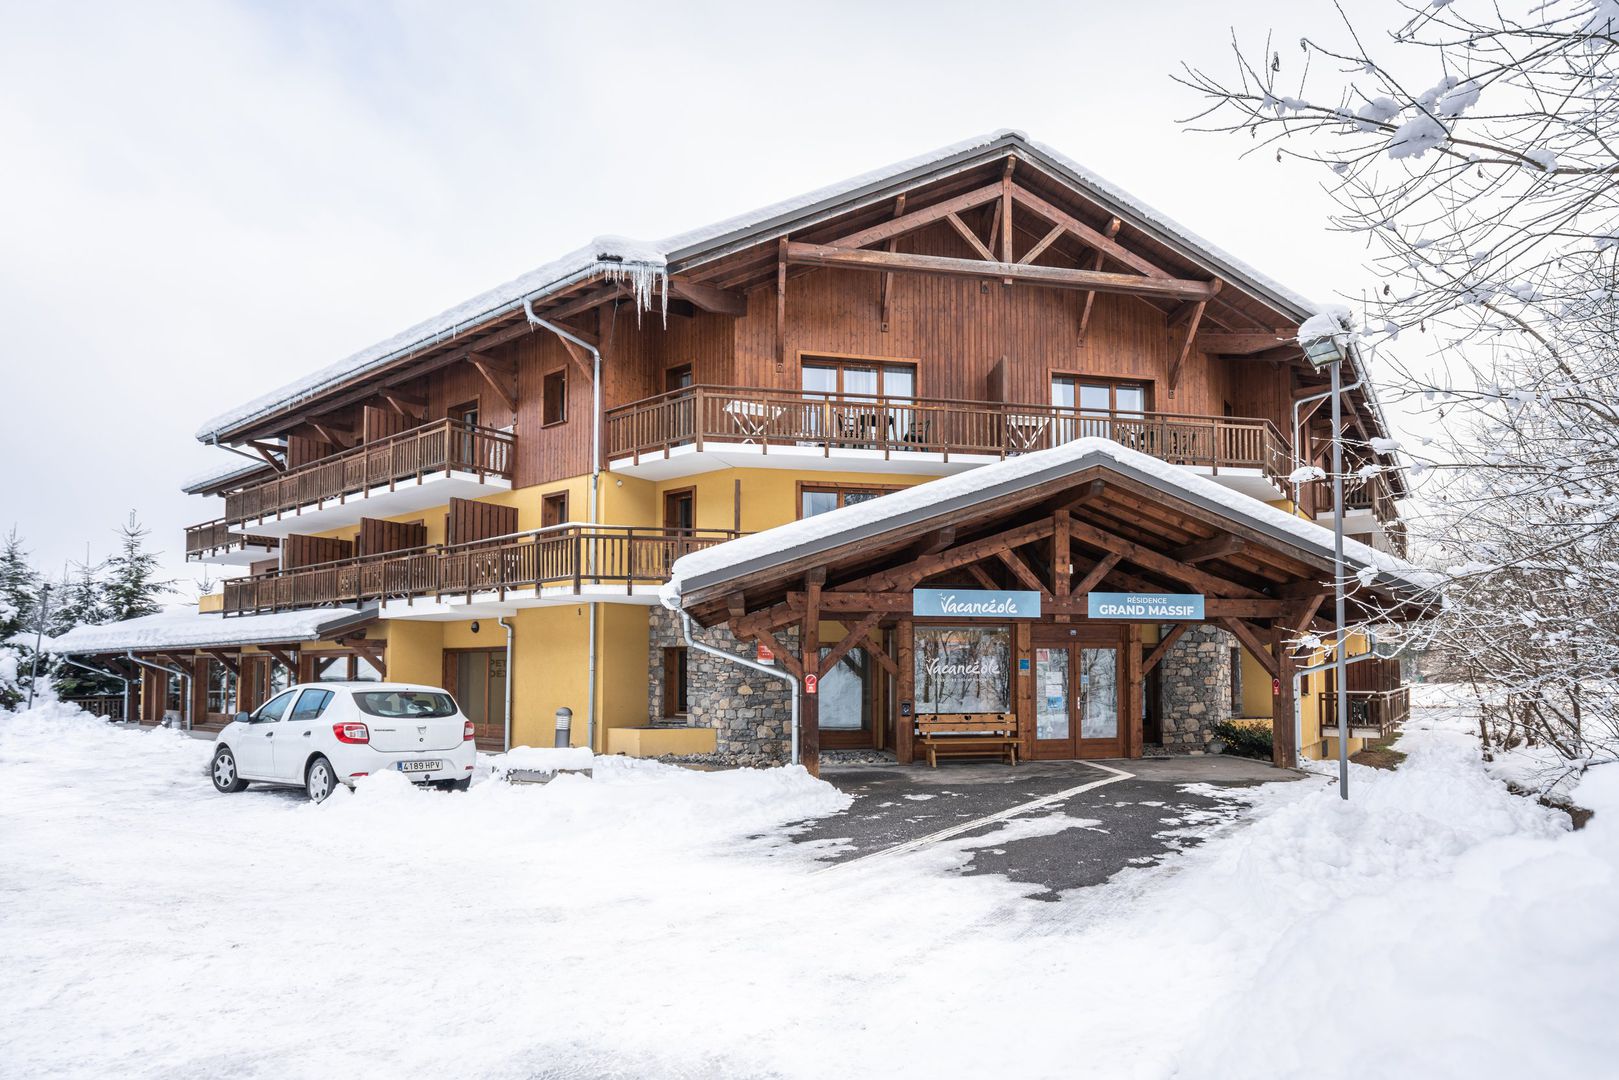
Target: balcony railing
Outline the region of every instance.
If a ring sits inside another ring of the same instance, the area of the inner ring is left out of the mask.
[[[339,453],[226,496],[226,521],[239,522],[265,518],[313,505],[317,506],[376,488],[413,480],[419,481],[436,473],[458,472],[475,473],[481,480],[490,476],[511,480],[515,438],[509,433],[443,419]]]
[[[1288,473],[1286,446],[1278,430],[1267,420],[1148,412],[1105,412],[1050,405],[826,394],[806,391],[727,388],[696,385],[611,410],[606,416],[606,442],[609,459],[663,456],[678,447],[691,446],[700,451],[707,442],[756,446],[767,455],[773,447],[876,450],[888,456],[922,452],[944,455],[1008,456],[1044,449],[1085,436],[1108,438],[1172,463],[1220,469],[1257,469],[1276,479]]]
[[[1351,735],[1360,738],[1362,734],[1375,732],[1376,738],[1386,738],[1409,717],[1410,700],[1408,687],[1402,686],[1381,690],[1347,690]],[[1336,695],[1332,693],[1324,692],[1319,695],[1322,735],[1330,738],[1337,729]]]
[[[196,559],[213,552],[235,548],[249,544],[271,550],[279,548],[279,538],[248,536],[232,528],[224,519],[191,526],[186,529],[186,554],[188,559]]]
[[[1353,486],[1345,483],[1345,509],[1350,510],[1371,510],[1379,523],[1385,525],[1398,521],[1398,513],[1393,495],[1386,479],[1379,474]]]
[[[583,525],[562,525],[532,532],[450,546],[432,546],[225,580],[223,610],[230,615],[316,606],[418,598],[439,598],[493,593],[503,599],[508,592],[563,585],[577,592],[584,584],[622,586],[628,595],[639,585],[660,585],[668,580],[671,564],[682,555],[741,535],[731,531]]]

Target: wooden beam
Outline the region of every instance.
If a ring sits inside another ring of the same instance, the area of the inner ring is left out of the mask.
[[[517,412],[516,378],[515,371],[511,365],[502,364],[489,357],[479,353],[469,352],[466,360],[479,374],[485,382],[507,406],[510,412],[515,416]]]
[[[986,261],[995,261],[995,255],[961,219],[957,214],[951,213],[945,218],[949,223],[962,238]]]
[[[1266,670],[1274,678],[1279,677],[1277,658],[1271,652],[1268,644],[1261,636],[1261,631],[1243,620],[1228,617],[1220,619],[1220,624],[1237,638],[1246,649]]]
[[[1178,379],[1191,350],[1192,344],[1201,321],[1207,304],[1207,300],[1195,302],[1191,307],[1184,336],[1176,358],[1171,364],[1168,374],[1168,388],[1172,397],[1178,385]],[[1220,284],[1219,279],[1215,279],[1216,287]]]
[[[908,616],[912,613],[913,600],[910,589],[880,590],[850,592],[826,591],[821,594],[821,607],[824,617],[830,618],[840,614],[863,614],[875,611],[888,615]],[[1282,616],[1285,604],[1281,601],[1234,599],[1208,597],[1205,601],[1205,615],[1212,620],[1227,617],[1250,619],[1276,619]],[[787,600],[748,618],[762,617],[759,622],[747,624],[753,627],[770,623],[783,626],[800,620],[803,609],[803,593],[789,593]],[[1074,590],[1066,602],[1043,599],[1043,607],[1052,614],[1066,614],[1085,619],[1088,607],[1084,594]],[[1097,620],[1098,625],[1119,625],[1115,620]],[[1156,587],[1136,588],[1130,591],[1163,591]],[[998,589],[1003,586],[992,584],[986,587]]]
[[[949,215],[973,208],[998,199],[1002,192],[1001,184],[996,182],[919,210],[898,216],[893,219],[832,241],[832,246],[840,248],[857,248],[898,237],[944,219]]]
[[[914,547],[915,556],[923,556],[936,554],[948,548],[954,543],[956,535],[956,526],[950,525],[937,530],[925,537]]]
[[[1073,595],[1083,597],[1091,591],[1104,580],[1109,573],[1122,561],[1124,556],[1116,551],[1105,555],[1073,588]]]
[[[284,458],[287,447],[268,443],[257,440],[249,440],[248,445],[269,463],[276,471],[285,472],[287,467]],[[283,457],[276,456],[279,452]]]
[[[880,280],[879,303],[880,332],[888,332],[890,320],[890,300],[892,295],[893,273],[885,273]],[[896,199],[894,214],[896,219],[903,215],[907,199],[906,193],[901,193]],[[890,253],[897,251],[897,236],[888,238],[887,249]]]
[[[910,565],[889,569],[837,586],[838,592],[889,588],[908,589],[925,578],[990,557],[999,549],[1021,546],[1050,535],[1053,527],[1050,519],[1045,519],[961,545],[949,551],[915,560]]]
[[[1196,564],[1239,552],[1246,548],[1246,541],[1234,535],[1224,534],[1209,539],[1185,545],[1170,552],[1171,556],[1182,562]]]
[[[1205,331],[1198,334],[1195,343],[1198,351],[1211,355],[1246,356],[1296,344],[1298,327],[1281,327],[1271,331],[1247,332],[1231,332]]]
[[[1279,626],[1272,626],[1271,634],[1277,665],[1275,680],[1275,692],[1272,698],[1272,728],[1273,764],[1285,768],[1296,768],[1298,760],[1294,714],[1296,708],[1294,679],[1295,665],[1290,649],[1285,644],[1286,629]]]
[[[1003,549],[995,552],[996,557],[1011,570],[1013,574],[1027,589],[1046,595],[1047,591],[1044,585],[1022,560],[1010,549]]]
[[[805,609],[800,631],[800,647],[801,661],[804,672],[819,671],[819,625],[821,617],[821,593],[825,577],[824,568],[805,574]],[[800,716],[802,728],[800,735],[800,760],[805,769],[813,776],[819,775],[819,685],[815,694],[802,693],[802,684],[799,689],[801,696]]]
[[[792,246],[784,236],[778,243],[776,282],[775,329],[775,365],[777,373],[785,372],[786,346],[786,302],[787,268],[789,261],[789,251]]]
[[[1000,250],[1000,261],[1010,264],[1014,262],[1012,251],[1013,236],[1012,217],[1014,187],[1012,179],[1017,160],[1016,155],[1009,155],[1004,169],[1001,183],[1002,191],[999,206],[999,214],[1001,223]]]
[[[218,649],[209,648],[201,650],[206,654],[224,665],[234,675],[240,678],[239,654],[234,655]]]
[[[1147,277],[1170,278],[1170,274],[1146,258],[1126,249],[1114,239],[1119,227],[1112,225],[1116,218],[1110,220],[1107,232],[1099,231],[1021,187],[1013,184],[1012,193],[1016,201],[1052,223],[1064,225],[1069,232],[1088,246],[1104,252],[1116,261]]]
[[[866,615],[853,628],[848,628],[844,638],[828,652],[827,656],[819,662],[818,677],[824,679],[836,666],[851,649],[860,643],[870,629],[877,625],[882,617],[882,613],[874,612]]]
[[[746,294],[737,291],[722,289],[712,285],[684,280],[674,276],[668,280],[671,294],[689,301],[698,308],[706,312],[735,317],[745,316],[747,312]]]
[[[1045,236],[1034,244],[1018,261],[1023,264],[1031,264],[1053,243],[1065,233],[1065,228],[1061,225],[1055,225]],[[1100,269],[1099,265],[1096,269]]]
[[[1066,509],[1058,509],[1053,515],[1054,527],[1052,549],[1052,564],[1053,594],[1059,600],[1066,600],[1070,594],[1072,582],[1072,567],[1069,525],[1070,521],[1070,512]]]
[[[1074,538],[1100,550],[1121,553],[1125,560],[1157,574],[1193,585],[1202,592],[1219,596],[1258,599],[1264,598],[1262,593],[1208,573],[1121,537],[1113,535],[1076,519],[1070,525]]]
[[[1142,676],[1146,677],[1185,632],[1190,624],[1186,623],[1176,623],[1168,633],[1164,635],[1150,653],[1144,659],[1142,665]]]
[[[278,661],[292,673],[296,682],[299,663],[298,649],[289,651],[283,648],[266,645],[259,645],[260,649]]]
[[[384,390],[378,392],[378,397],[396,414],[419,420],[425,416],[426,402],[393,390]]]
[[[847,249],[826,245],[782,241],[785,249],[778,271],[778,301],[784,292],[785,264],[885,272],[893,272],[1003,279],[1056,288],[1080,289],[1141,296],[1195,300],[1212,298],[1216,290],[1213,282],[1162,277],[1149,278],[1136,275],[923,255]]]

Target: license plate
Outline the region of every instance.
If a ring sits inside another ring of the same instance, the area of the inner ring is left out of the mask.
[[[442,761],[434,759],[418,760],[403,761],[396,763],[396,767],[399,771],[409,773],[439,771],[442,767]]]

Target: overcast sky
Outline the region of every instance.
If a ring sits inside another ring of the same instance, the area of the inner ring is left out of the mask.
[[[0,396],[0,533],[15,524],[43,568],[110,553],[117,524],[135,509],[187,593],[202,570],[183,563],[183,527],[218,516],[221,503],[179,494],[181,481],[231,459],[194,441],[196,427],[214,414],[361,348],[606,232],[655,239],[997,127],[1017,127],[1050,144],[1297,290],[1323,299],[1367,284],[1357,243],[1324,228],[1330,205],[1310,170],[1260,154],[1239,160],[1247,141],[1181,130],[1198,99],[1168,77],[1184,61],[1228,73],[1230,28],[1255,41],[1273,29],[1292,63],[1301,32],[1329,33],[1334,16],[1326,0],[1250,2],[808,4],[549,4],[165,3],[159,4],[7,4],[0,40]],[[1383,0],[1356,0],[1356,17],[1368,29],[1391,25]]]

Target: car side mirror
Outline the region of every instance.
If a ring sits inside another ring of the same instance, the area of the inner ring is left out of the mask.
[[[252,715],[247,712],[243,711],[237,713],[235,717],[235,721],[241,723],[251,723],[253,719]]]

